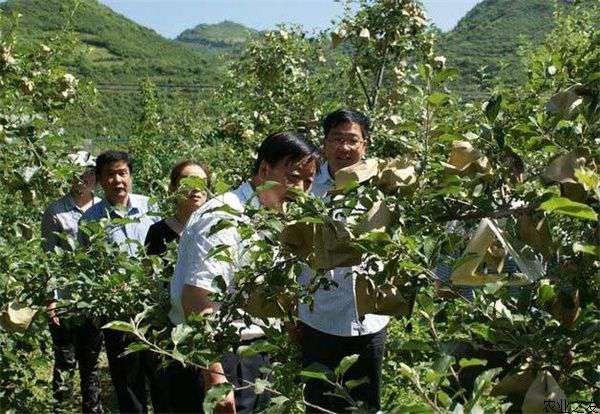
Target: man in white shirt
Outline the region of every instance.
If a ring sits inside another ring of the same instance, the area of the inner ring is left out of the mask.
[[[389,317],[385,316],[368,314],[361,318],[357,312],[354,268],[344,267],[327,271],[326,276],[335,283],[328,289],[320,289],[313,294],[314,300],[312,311],[308,304],[299,304],[299,315],[298,334],[302,352],[303,364],[319,363],[334,370],[345,356],[359,354],[359,360],[345,373],[344,380],[367,378],[369,382],[353,388],[350,393],[354,401],[362,401],[369,410],[378,411],[380,406],[381,369]],[[326,161],[321,167],[316,177],[312,190],[313,194],[326,198],[333,185],[336,172],[341,169],[355,164],[363,158],[366,152],[369,136],[370,121],[366,116],[356,111],[341,109],[328,115],[323,122],[324,134],[324,152]],[[324,382],[316,380],[307,381],[304,397],[311,403],[335,412],[344,412],[348,407],[348,403],[342,398],[324,394],[331,391]],[[306,285],[313,273],[308,270],[303,273],[300,281]]]
[[[288,197],[290,187],[308,191],[313,181],[317,165],[318,153],[316,148],[305,141],[301,135],[292,133],[279,133],[271,135],[264,140],[259,149],[253,172],[253,177],[235,190],[219,196],[208,202],[194,214],[182,236],[175,273],[171,281],[171,294],[172,308],[169,316],[174,324],[181,324],[189,314],[210,314],[218,310],[219,304],[211,301],[211,294],[219,291],[215,279],[224,279],[228,289],[234,289],[233,282],[244,248],[237,226],[230,226],[211,234],[211,228],[224,219],[232,221],[244,220],[243,213],[247,205],[272,209],[279,209]],[[253,413],[264,403],[244,381],[253,381],[261,375],[259,367],[268,362],[267,356],[240,357],[230,354],[224,356],[220,362],[214,362],[204,374],[205,389],[222,382],[231,382],[236,389],[220,403],[217,412],[228,413]],[[256,324],[247,326],[240,320],[233,323],[238,330],[242,342],[247,343],[263,336],[263,330]],[[214,247],[228,245],[234,263],[227,263],[209,256]],[[268,181],[281,183],[257,192],[257,188]],[[222,210],[214,210],[221,206],[227,206],[241,215],[235,215]]]

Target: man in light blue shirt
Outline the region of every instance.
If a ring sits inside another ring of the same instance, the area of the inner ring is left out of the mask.
[[[159,220],[159,217],[150,214],[152,210],[148,197],[131,193],[133,183],[132,178],[132,164],[129,156],[126,152],[112,151],[107,151],[98,156],[96,163],[96,177],[103,189],[105,197],[99,202],[85,212],[81,219],[83,221],[98,221],[104,219],[121,219],[125,218],[132,221],[125,224],[109,224],[106,228],[106,239],[116,245],[131,256],[137,256],[139,249],[143,248],[147,232],[151,225]],[[145,375],[142,370],[142,363],[143,353],[134,353],[120,358],[119,355],[124,352],[130,340],[125,333],[111,330],[104,330],[105,344],[111,377],[117,396],[120,411],[130,413],[147,413],[147,399]],[[80,231],[80,238],[85,244],[85,238]]]
[[[355,285],[356,277],[351,266],[328,271],[326,275],[334,284],[327,290],[321,289],[314,293],[314,301],[312,311],[308,304],[300,304],[298,333],[303,357],[303,364],[320,363],[334,370],[344,357],[354,354],[359,354],[359,360],[345,373],[344,380],[367,378],[369,382],[353,388],[350,393],[354,400],[363,402],[369,410],[377,411],[380,407],[381,369],[389,317],[369,314],[360,319],[357,309]],[[312,188],[313,194],[326,198],[328,191],[333,187],[335,173],[342,168],[356,164],[364,157],[368,143],[370,122],[366,116],[356,111],[342,109],[329,114],[323,122],[324,132],[324,152],[327,162],[322,165]],[[310,381],[306,384],[305,397],[309,402],[335,412],[343,412],[348,409],[348,403],[342,398],[325,394],[330,391],[322,381]],[[313,272],[305,271],[299,281],[307,285]]]

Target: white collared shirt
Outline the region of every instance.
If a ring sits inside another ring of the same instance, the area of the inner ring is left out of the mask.
[[[312,312],[308,304],[299,304],[299,319],[313,328],[331,335],[344,336],[357,336],[371,334],[378,332],[385,328],[389,321],[389,316],[368,314],[360,321],[357,309],[355,285],[357,276],[352,272],[359,267],[340,267],[326,272],[325,276],[337,283],[337,287],[332,286],[329,290],[319,289],[313,294],[314,302]],[[324,198],[328,197],[327,193],[335,183],[329,172],[328,164],[324,162],[315,178],[311,191],[314,195]],[[300,283],[307,285],[314,273],[311,269],[305,268],[300,278]]]
[[[235,190],[216,197],[208,202],[192,215],[182,235],[179,245],[178,258],[174,274],[171,280],[170,289],[172,307],[169,314],[172,323],[180,324],[186,321],[181,301],[184,285],[199,287],[210,292],[217,292],[218,288],[215,283],[218,276],[222,277],[226,284],[228,289],[234,289],[234,276],[240,262],[243,251],[242,241],[237,226],[230,226],[211,234],[211,228],[223,220],[239,221],[244,219],[222,210],[213,211],[219,207],[226,206],[242,214],[248,204],[256,208],[260,205],[251,184],[247,182]],[[264,335],[263,330],[256,324],[248,326],[242,321],[236,321],[232,324],[238,328],[242,340],[253,339]],[[223,262],[213,257],[208,257],[214,248],[222,245],[229,246],[229,253],[234,263]]]

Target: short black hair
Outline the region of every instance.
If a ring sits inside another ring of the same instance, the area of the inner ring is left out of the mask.
[[[355,123],[359,125],[361,129],[363,137],[367,142],[369,140],[370,132],[370,121],[368,117],[362,113],[351,109],[341,108],[327,115],[323,121],[322,125],[324,132],[324,137],[326,138],[331,130],[341,124],[348,122]]]
[[[102,173],[104,167],[115,162],[122,161],[126,163],[129,169],[129,173],[133,173],[132,163],[132,159],[128,153],[123,151],[118,151],[110,150],[104,152],[99,155],[96,159],[95,173],[97,177],[100,177]]]
[[[318,150],[312,143],[308,142],[302,134],[291,132],[282,132],[269,135],[261,144],[258,150],[258,155],[254,165],[253,172],[254,175],[258,174],[260,166],[263,161],[273,166],[281,161],[286,160],[292,162],[296,162],[308,157],[316,160],[320,157]]]

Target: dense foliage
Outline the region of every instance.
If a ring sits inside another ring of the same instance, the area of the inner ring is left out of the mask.
[[[255,240],[253,260],[235,276],[241,290],[224,297],[223,321],[198,318],[169,332],[148,327],[163,327],[167,299],[162,285],[163,263],[157,260],[128,260],[103,242],[100,223],[87,228],[91,246],[53,255],[41,254],[38,227],[41,210],[66,187],[73,170],[63,156],[73,148],[63,129],[77,105],[85,110],[89,104],[88,86],[65,71],[68,36],[34,48],[25,47],[9,30],[0,38],[0,165],[0,298],[4,310],[13,303],[41,310],[26,332],[0,332],[0,411],[48,411],[47,380],[40,375],[47,363],[44,308],[48,290],[70,284],[77,294],[60,305],[62,314],[88,314],[101,323],[114,319],[113,328],[133,332],[141,339],[130,351],[149,349],[202,367],[233,346],[235,335],[227,321],[239,316],[238,306],[259,287],[271,302],[309,301],[309,289],[325,283],[318,272],[307,292],[295,282],[299,259],[323,268],[318,252],[289,249],[282,234],[290,223],[330,229],[332,209],[348,211],[349,223],[336,231],[346,234],[347,246],[369,265],[361,275],[375,298],[399,291],[407,300],[416,293],[415,308],[402,312],[392,325],[384,371],[384,407],[387,412],[498,412],[518,410],[538,374],[551,375],[570,399],[597,401],[600,397],[599,299],[600,295],[600,178],[598,174],[600,118],[600,7],[588,1],[573,5],[572,13],[559,13],[556,28],[527,58],[528,78],[523,84],[506,90],[492,82],[481,101],[465,103],[448,85],[459,73],[436,50],[436,38],[417,3],[407,0],[365,1],[331,30],[331,38],[310,39],[298,28],[283,28],[254,38],[230,69],[227,80],[203,107],[175,106],[160,98],[151,82],[144,82],[133,136],[126,140],[95,141],[98,147],[115,146],[130,150],[136,158],[135,190],[164,199],[168,169],[177,158],[199,158],[208,162],[217,176],[212,192],[220,192],[247,177],[253,151],[268,131],[299,128],[318,143],[320,117],[343,104],[366,111],[375,122],[369,156],[396,159],[391,171],[406,171],[390,182],[381,175],[349,179],[338,190],[346,195],[327,205],[303,194],[282,213],[250,212],[250,223],[240,230],[250,241],[258,229],[269,241]],[[469,302],[452,285],[437,289],[432,270],[445,259],[456,269],[472,258],[457,259],[482,217],[495,219],[520,256],[543,261],[545,270],[541,279],[526,273],[527,284],[516,290],[508,279],[484,285]],[[300,372],[291,355],[298,351],[275,326],[264,341],[239,351],[249,353],[267,350],[275,356],[270,377],[254,386],[275,393],[271,412],[300,411],[305,403],[294,380],[297,375],[334,383],[337,393],[349,399],[343,374],[353,362],[347,358],[334,373],[311,369]],[[459,146],[477,149],[477,159],[465,166],[450,156]],[[382,225],[368,225],[372,206],[385,209],[393,219]],[[456,348],[462,343],[482,351],[478,357],[461,357]],[[206,405],[228,391],[224,386],[212,392]],[[332,45],[350,51],[340,55],[329,52]],[[463,376],[479,377],[466,387]],[[284,305],[283,319],[294,316]],[[169,204],[164,202],[162,214],[168,214]]]

